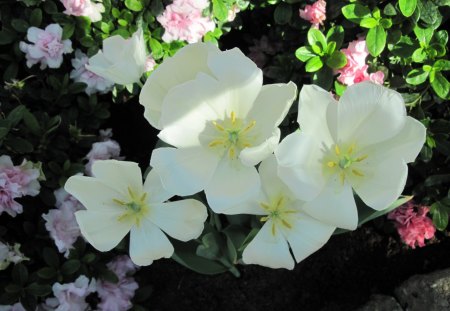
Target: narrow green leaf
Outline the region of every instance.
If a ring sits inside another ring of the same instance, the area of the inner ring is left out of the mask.
[[[315,72],[322,68],[323,67],[323,63],[320,57],[319,56],[315,56],[307,61],[305,68],[305,71],[308,72]]]
[[[370,29],[368,33],[366,38],[367,46],[369,53],[373,56],[378,56],[384,50],[386,42],[387,35],[386,32],[382,26],[379,25],[375,27]]]
[[[399,7],[402,14],[406,17],[410,17],[414,12],[416,8],[417,4],[417,0],[399,0]]]
[[[421,68],[419,69],[414,69],[409,72],[406,77],[406,82],[413,85],[417,85],[421,84],[426,81],[427,78],[429,74],[430,73],[426,71]]]

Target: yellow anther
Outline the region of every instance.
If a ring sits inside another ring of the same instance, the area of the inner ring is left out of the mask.
[[[284,201],[284,197],[282,195],[278,200],[276,206],[277,209],[281,207]]]
[[[220,131],[224,131],[225,130],[224,127],[219,124],[215,121],[212,121],[212,122],[216,129]]]
[[[256,124],[256,121],[254,120],[252,121],[244,128],[242,132],[245,133],[252,129]]]
[[[236,114],[233,110],[231,113],[231,121],[233,125],[235,124],[236,120]]]
[[[350,154],[352,154],[354,150],[355,146],[355,144],[352,144],[349,148],[347,153]]]
[[[222,145],[224,143],[223,140],[218,139],[216,140],[211,141],[208,145],[210,147],[214,147],[220,145]]]
[[[352,169],[352,173],[357,176],[362,177],[365,175],[360,171],[356,169]]]
[[[243,148],[249,147],[253,146],[249,143],[244,143],[242,144]]]
[[[260,221],[263,222],[267,221],[269,218],[268,216],[264,217],[261,217]]]
[[[345,174],[346,173],[342,172],[340,174],[340,181],[342,185],[344,185],[345,179]]]
[[[359,157],[354,161],[356,162],[360,162],[364,160],[368,157],[368,155],[364,155],[360,157]]]
[[[134,194],[129,186],[127,189],[130,197],[133,199],[134,199]]]
[[[270,206],[268,204],[264,203],[260,203],[260,205],[263,209],[268,210],[270,210]]]
[[[117,199],[113,199],[113,202],[117,203],[117,204],[125,206],[126,204],[126,203],[122,201]]]
[[[332,168],[336,166],[338,164],[336,162],[330,161],[328,163],[327,161],[327,166],[330,168]]]
[[[145,192],[144,192],[140,199],[141,202],[145,201],[146,197],[147,197],[147,193]]]
[[[292,227],[288,222],[283,219],[281,220],[283,225],[289,229],[293,228]]]
[[[234,147],[230,147],[229,152],[229,157],[230,159],[234,159],[235,157],[235,151]]]
[[[339,156],[341,152],[340,153],[340,149],[338,145],[335,145],[335,149],[334,147],[336,155],[338,155]]]

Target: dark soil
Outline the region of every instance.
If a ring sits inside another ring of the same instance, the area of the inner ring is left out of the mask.
[[[370,223],[353,232],[335,236],[320,250],[296,266],[293,271],[283,270],[275,270],[257,266],[240,266],[241,278],[236,278],[230,273],[213,276],[201,275],[187,269],[171,260],[160,260],[153,263],[150,267],[144,268],[139,272],[139,282],[153,286],[150,306],[144,306],[152,310],[217,310],[284,310],[315,310],[353,310],[366,302],[372,294],[393,294],[394,288],[411,276],[450,267],[450,238],[441,234],[425,248],[409,249],[400,242],[397,234],[388,222],[382,220],[375,224]],[[133,100],[125,104],[113,105],[111,123],[113,127],[114,138],[118,140],[128,160],[139,162],[144,170],[148,167],[150,155],[157,140],[157,131],[151,128],[143,117],[143,108]]]

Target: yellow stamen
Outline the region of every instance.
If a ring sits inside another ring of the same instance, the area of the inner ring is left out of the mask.
[[[267,216],[265,217],[263,217],[259,220],[262,222],[264,222],[268,220],[270,218]]]
[[[260,203],[260,205],[263,209],[268,210],[270,210],[270,206],[265,203]]]
[[[284,197],[280,197],[277,202],[276,206],[277,208],[281,207],[282,203],[283,205]]]
[[[117,199],[113,199],[113,203],[114,202],[120,205],[124,205],[122,206],[126,205],[126,203],[122,201]]]
[[[330,169],[331,168],[335,167],[337,165],[336,162],[330,161],[327,163],[327,165]]]
[[[281,220],[283,225],[287,227],[289,229],[293,228],[292,227],[288,222],[283,219]]]
[[[242,133],[245,133],[252,129],[256,124],[256,121],[254,120],[250,122],[242,131]]]
[[[243,143],[242,145],[244,148],[253,146],[249,143]]]
[[[132,199],[134,199],[134,194],[129,186],[127,189],[129,194]]]
[[[147,193],[145,191],[144,193],[141,197],[140,200],[141,202],[145,201],[146,197],[147,197]]]
[[[354,161],[356,162],[360,162],[364,160],[368,157],[368,155],[364,155],[360,157],[359,157]]]
[[[216,129],[220,131],[224,131],[225,130],[224,127],[223,127],[215,121],[212,121],[212,122]]]
[[[360,171],[356,169],[352,169],[352,173],[357,176],[362,177],[365,175]]]
[[[229,157],[230,159],[234,159],[235,157],[235,151],[234,147],[230,147],[229,152]]]
[[[231,113],[231,121],[233,125],[235,124],[236,120],[236,114],[233,110]]]
[[[210,147],[214,147],[220,145],[224,144],[223,143],[223,140],[219,139],[211,141],[208,145]]]
[[[346,173],[342,172],[340,174],[340,181],[343,186],[344,184],[345,178],[345,174]]]
[[[340,149],[338,145],[335,145],[335,149],[334,147],[336,155],[338,155],[339,156],[341,152],[340,153]]]
[[[353,144],[349,147],[348,152],[348,154],[352,154],[354,150],[355,146],[355,144]]]

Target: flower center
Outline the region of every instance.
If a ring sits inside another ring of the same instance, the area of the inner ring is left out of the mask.
[[[364,173],[356,167],[359,163],[367,159],[368,155],[355,155],[355,144],[353,144],[349,147],[345,153],[341,151],[341,148],[336,144],[334,147],[334,154],[331,155],[331,160],[326,161],[326,167],[331,170],[332,173],[338,173],[340,178],[341,183],[344,184],[345,180],[348,176],[350,174],[357,177],[364,177]]]
[[[281,195],[278,197],[269,204],[265,203],[260,203],[261,208],[262,208],[269,214],[259,220],[264,223],[270,219],[272,220],[272,226],[271,230],[273,235],[275,236],[277,227],[281,226],[288,229],[292,228],[290,217],[294,214],[298,212],[289,208],[288,199]]]
[[[118,221],[131,221],[139,227],[142,217],[148,213],[149,209],[148,205],[146,202],[147,194],[145,191],[143,194],[139,195],[131,190],[128,186],[128,193],[129,201],[124,201],[117,199],[113,199],[113,202],[121,206],[124,210],[122,214],[118,217]]]
[[[229,118],[219,121],[212,121],[212,125],[213,125],[217,135],[214,139],[209,142],[208,146],[211,148],[216,148],[224,152],[227,152],[230,159],[236,159],[241,150],[247,147],[251,147],[254,140],[254,136],[250,135],[257,122],[253,120],[246,124],[243,119],[236,118],[236,113],[232,111]]]

